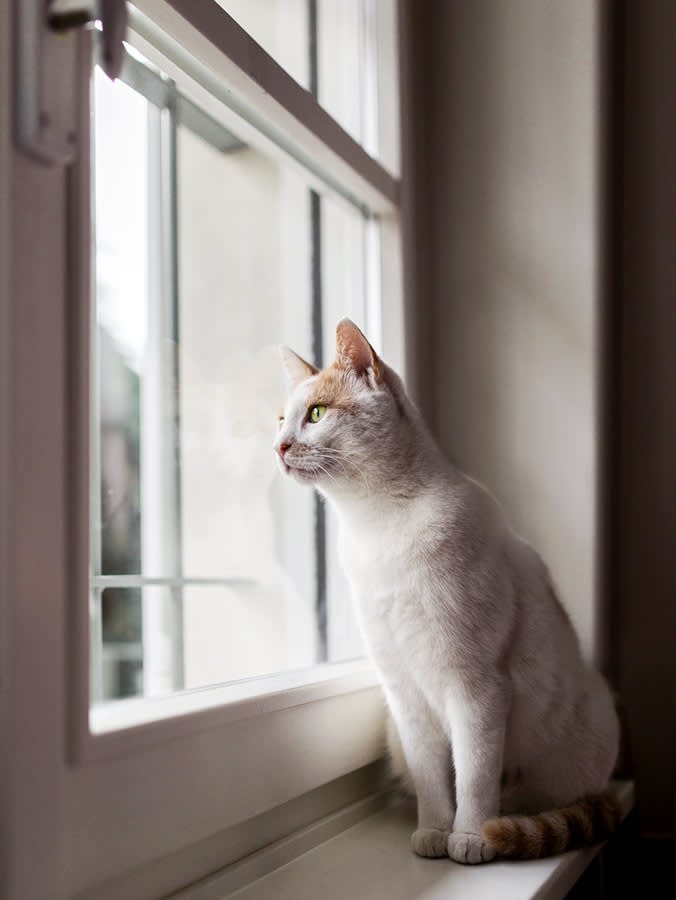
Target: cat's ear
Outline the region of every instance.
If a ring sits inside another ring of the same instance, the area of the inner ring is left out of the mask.
[[[336,333],[336,365],[355,371],[358,376],[367,378],[375,383],[379,381],[381,365],[379,358],[362,332],[349,318],[345,318],[338,323]]]
[[[294,386],[319,372],[319,369],[308,363],[292,350],[284,345],[280,345],[279,350],[281,359],[287,374],[291,382]]]

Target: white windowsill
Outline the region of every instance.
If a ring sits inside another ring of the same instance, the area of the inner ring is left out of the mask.
[[[190,900],[300,900],[409,900],[530,900],[562,900],[599,852],[602,844],[547,859],[515,862],[498,862],[477,866],[462,866],[446,859],[426,860],[415,856],[410,849],[410,835],[414,824],[410,812],[397,803],[393,803],[282,865],[285,855],[283,847],[274,846],[261,851],[259,870],[265,870],[265,859],[276,860],[278,867],[232,893],[227,892],[232,882],[226,873],[220,882],[218,876],[185,895]],[[624,819],[633,807],[634,789],[632,782],[616,782]],[[243,862],[251,870],[252,859]]]
[[[377,686],[379,682],[372,664],[366,658],[342,663],[324,664],[306,669],[248,679],[238,682],[183,691],[170,695],[152,698],[134,698],[98,704],[90,710],[89,723],[92,734],[103,734],[208,711],[216,711],[220,722],[226,722],[263,714],[342,694]]]

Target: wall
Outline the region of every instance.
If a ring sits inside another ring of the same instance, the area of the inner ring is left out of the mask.
[[[411,167],[406,205],[409,235],[408,284],[418,289],[409,310],[416,347],[415,386],[419,402],[451,458],[494,490],[519,530],[543,551],[578,628],[585,651],[599,659],[620,692],[643,836],[676,836],[676,716],[676,674],[672,644],[676,628],[676,353],[676,253],[676,131],[672,105],[676,82],[676,6],[666,0],[548,3],[532,0],[464,3],[442,0],[422,8],[404,3],[408,72],[404,166]]]
[[[431,76],[431,240],[432,346],[436,362],[432,386],[434,423],[444,449],[458,466],[486,483],[504,505],[517,530],[534,543],[546,559],[589,656],[595,641],[596,406],[596,306],[599,287],[597,154],[599,143],[598,11],[592,0],[555,4],[524,0],[501,3],[480,0],[473,3],[439,3]]]

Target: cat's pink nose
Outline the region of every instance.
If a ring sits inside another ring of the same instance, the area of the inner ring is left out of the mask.
[[[290,445],[289,443],[281,443],[276,449],[281,459],[284,459],[284,456]]]

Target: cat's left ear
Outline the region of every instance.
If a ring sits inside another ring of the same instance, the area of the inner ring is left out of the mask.
[[[315,367],[306,361],[292,350],[284,345],[280,345],[279,350],[281,359],[287,374],[293,386],[294,386],[314,375],[318,374],[319,370]]]
[[[359,377],[366,378],[374,388],[380,379],[382,364],[374,350],[366,338],[360,330],[348,317],[338,323],[336,333],[336,365],[354,371]]]

